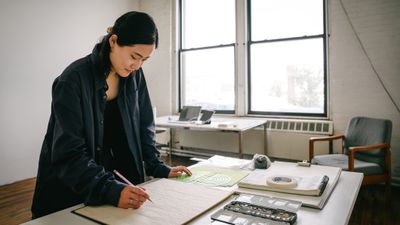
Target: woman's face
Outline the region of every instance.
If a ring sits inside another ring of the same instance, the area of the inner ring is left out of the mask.
[[[150,56],[155,49],[155,44],[137,44],[130,46],[119,46],[117,43],[117,35],[113,34],[109,39],[111,49],[110,54],[111,67],[111,71],[117,74],[122,77],[126,77],[135,70],[139,69],[142,65]]]

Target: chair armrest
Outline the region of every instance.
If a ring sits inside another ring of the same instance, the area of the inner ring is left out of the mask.
[[[382,143],[380,144],[378,144],[366,146],[361,146],[349,147],[348,152],[348,158],[349,156],[348,165],[349,171],[353,171],[354,170],[354,166],[355,152],[364,152],[379,149],[384,149],[385,153],[385,165],[388,172],[389,173],[391,173],[391,155],[390,148],[391,148],[390,144]]]
[[[317,137],[313,137],[309,138],[309,157],[310,163],[314,156],[314,144],[315,142],[324,141],[330,141],[340,139],[343,141],[345,137],[344,135],[334,135],[332,136],[327,136]],[[342,154],[343,152],[343,146],[342,148]]]
[[[344,135],[335,135],[331,136],[327,136],[315,137],[310,137],[310,142],[325,141],[327,141],[339,139],[344,139]]]
[[[389,149],[390,151],[390,144],[382,143],[380,144],[371,145],[365,146],[359,146],[349,147],[349,155],[351,151],[352,152],[363,151],[368,151],[378,149],[384,149],[384,150],[386,153]]]

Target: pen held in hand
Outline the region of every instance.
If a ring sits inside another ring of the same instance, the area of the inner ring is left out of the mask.
[[[113,170],[113,172],[127,184],[131,186],[136,186],[134,185],[126,178],[116,170]],[[148,199],[149,201],[153,203],[153,202],[149,197]]]

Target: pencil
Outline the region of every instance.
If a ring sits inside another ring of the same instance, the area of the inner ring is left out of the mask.
[[[134,186],[136,185],[134,185],[126,178],[116,170],[113,170],[114,173],[119,177],[126,183],[129,185]],[[153,202],[150,198],[149,196],[148,200],[153,203]]]

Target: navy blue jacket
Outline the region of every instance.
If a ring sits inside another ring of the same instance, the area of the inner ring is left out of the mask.
[[[121,192],[125,185],[116,180],[114,175],[96,161],[103,147],[103,117],[106,101],[106,93],[107,87],[104,72],[99,64],[99,43],[91,54],[74,62],[66,68],[60,76],[55,79],[52,89],[52,101],[50,118],[41,151],[35,191],[33,200],[32,213],[34,218],[40,217],[59,210],[81,203],[88,205],[109,204],[117,206]],[[155,146],[155,129],[152,108],[146,82],[141,68],[125,78],[121,78],[119,88],[118,103],[127,140],[126,148],[132,153],[134,159],[136,171],[141,180],[131,181],[136,184],[143,182],[145,174],[156,177],[167,177],[171,169],[159,159],[159,152]]]

